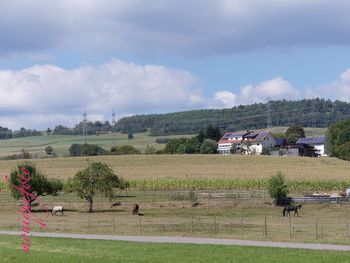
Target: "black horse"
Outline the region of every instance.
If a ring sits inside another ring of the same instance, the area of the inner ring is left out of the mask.
[[[294,205],[290,205],[286,206],[283,210],[283,216],[286,216],[288,212],[288,215],[290,215],[290,212],[294,211],[294,217],[295,215],[299,216],[298,211],[299,210],[302,208],[302,205],[292,206]]]

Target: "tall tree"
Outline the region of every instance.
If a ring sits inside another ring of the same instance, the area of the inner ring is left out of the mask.
[[[63,186],[61,181],[57,179],[48,179],[47,176],[38,170],[33,163],[27,162],[23,162],[25,163],[18,164],[17,168],[13,170],[10,175],[9,186],[12,195],[15,199],[19,199],[24,196],[31,208],[33,202],[39,197],[42,196],[52,195],[54,196],[58,195],[61,190],[62,192]],[[30,188],[25,190],[31,195],[25,195],[19,190],[22,186],[22,182],[23,178],[22,168],[25,168],[29,173],[28,177],[29,179],[27,184]]]
[[[68,180],[66,186],[66,192],[75,192],[80,198],[84,199],[88,202],[89,206],[89,213],[93,212],[93,208],[94,198],[97,193],[105,194],[112,198],[114,194],[114,189],[116,188],[123,189],[129,186],[128,182],[124,181],[116,175],[115,175],[113,171],[107,164],[99,162],[93,162],[89,163],[87,168],[79,171],[76,173],[75,177]]]
[[[219,128],[218,127],[214,127],[211,125],[209,125],[206,129],[205,134],[205,138],[210,139],[215,141],[219,141],[222,136],[222,135]]]
[[[292,144],[297,142],[296,141],[300,138],[305,138],[305,132],[303,127],[299,125],[292,125],[287,129],[286,134],[285,132],[288,142]]]
[[[334,156],[342,159],[346,159],[349,160],[350,154],[347,150],[348,148],[349,150],[350,138],[350,118],[349,120],[338,122],[334,124],[329,126],[327,134],[327,148],[329,151],[331,156]]]

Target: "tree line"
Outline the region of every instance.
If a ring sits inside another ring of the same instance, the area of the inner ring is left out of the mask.
[[[23,127],[19,130],[13,131],[10,129],[9,128],[0,126],[0,140],[4,140],[8,139],[25,137],[32,136],[39,136],[44,135],[39,131],[28,129],[23,128]]]
[[[180,134],[197,134],[208,126],[211,125],[219,128],[221,132],[227,131],[252,130],[267,128],[267,115],[271,116],[271,126],[290,126],[296,124],[306,127],[327,127],[331,124],[344,119],[350,118],[350,103],[339,101],[334,101],[315,98],[317,99],[305,99],[297,101],[278,100],[265,103],[257,103],[250,105],[242,105],[227,109],[194,110],[182,112],[163,114],[137,115],[123,118],[117,122],[116,127],[117,131],[126,133],[131,132],[137,133],[149,130],[151,135],[156,136],[160,136]]]

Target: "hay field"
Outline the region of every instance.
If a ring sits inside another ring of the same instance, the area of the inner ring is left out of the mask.
[[[174,179],[199,178],[222,179],[266,179],[280,170],[289,180],[341,180],[345,181],[350,179],[350,162],[344,161],[334,158],[281,157],[259,156],[221,155],[133,155],[129,156],[112,156],[82,157],[72,157],[48,159],[40,159],[32,160],[40,170],[44,172],[50,177],[54,177],[65,179],[72,177],[79,170],[87,167],[87,160],[94,161],[101,161],[106,163],[112,167],[117,175],[129,179],[170,178]],[[0,161],[0,175],[7,175],[15,167],[18,161]]]

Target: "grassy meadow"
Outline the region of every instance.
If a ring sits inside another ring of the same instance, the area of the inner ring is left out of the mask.
[[[65,209],[65,215],[51,216],[47,217],[43,207],[34,207],[33,211],[37,217],[43,218],[47,224],[46,232],[81,233],[128,235],[156,235],[230,238],[239,239],[296,242],[316,242],[346,244],[350,244],[350,207],[349,203],[304,204],[300,212],[300,217],[282,217],[283,208],[274,206],[273,201],[266,192],[226,191],[226,197],[221,196],[222,191],[210,192],[211,191],[196,192],[195,198],[191,197],[190,193],[158,191],[129,191],[122,192],[111,202],[106,197],[96,196],[94,204],[94,213],[87,213],[88,205],[85,200],[79,199],[76,195],[64,193],[57,197],[43,197],[42,201],[50,208],[56,205],[62,205]],[[9,193],[0,193],[0,230],[20,230],[20,226],[17,220],[20,200],[16,203]],[[131,214],[132,208],[135,203],[139,203],[140,211],[143,215],[138,217]],[[41,231],[38,225],[32,222],[31,231]],[[119,206],[111,206],[116,202],[120,202]],[[209,192],[212,197],[207,197]]]
[[[53,147],[55,153],[59,156],[69,156],[69,147],[74,143],[81,144],[85,143],[83,136],[77,135],[45,135],[41,136],[34,136],[5,140],[0,140],[0,156],[4,156],[19,153],[24,149],[33,155],[37,155],[39,157],[46,157],[45,148],[49,145]],[[106,150],[110,150],[111,147],[115,145],[131,145],[143,152],[147,145],[153,146],[158,150],[164,149],[164,144],[159,144],[154,141],[158,138],[168,138],[191,137],[195,135],[185,135],[163,136],[155,137],[149,136],[149,132],[142,133],[134,134],[134,139],[129,140],[127,134],[116,133],[97,135],[92,135],[87,137],[87,143],[92,144],[97,144]]]
[[[81,239],[52,238],[32,237],[32,242],[29,254],[24,254],[21,250],[20,238],[13,236],[0,236],[0,250],[1,262],[5,263],[20,262],[26,262],[30,263],[43,262],[51,263],[66,262],[102,263],[113,262],[149,262],[156,263],[171,262],[175,263],[194,262],[231,262],[229,263],[237,262],[254,263],[252,262],[269,263],[277,262],[282,263],[297,263],[301,262],[316,263],[321,263],[332,262],[343,263],[348,262],[350,252],[321,251],[294,249],[268,248],[215,245],[173,244],[142,243],[115,241],[85,240]]]
[[[82,135],[48,135],[44,132],[44,136],[35,136],[5,140],[0,140],[0,157],[20,153],[22,149],[24,149],[34,155],[41,157],[46,157],[45,148],[50,145],[54,148],[54,152],[59,156],[69,156],[69,147],[74,143],[81,144],[85,142]],[[129,141],[127,134],[115,133],[87,136],[87,142],[91,144],[97,144],[109,151],[111,147],[115,145],[131,145],[143,152],[147,145],[153,146],[158,150],[164,149],[164,144],[159,144],[154,141],[158,138],[170,138],[191,137],[195,135],[153,136],[149,136],[149,132],[139,133],[135,134],[133,139]],[[305,128],[306,136],[316,136],[325,134],[327,128]],[[287,129],[287,127],[275,127],[270,129],[272,133],[279,134],[284,133]]]

